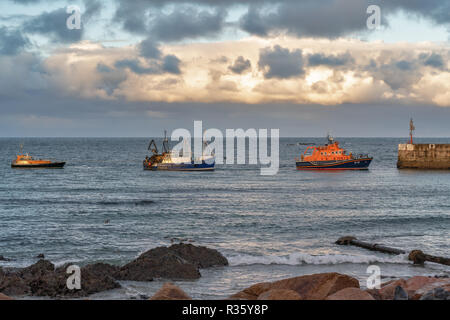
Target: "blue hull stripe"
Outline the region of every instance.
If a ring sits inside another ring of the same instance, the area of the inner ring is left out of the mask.
[[[297,169],[301,170],[302,169],[368,169],[369,166],[373,158],[367,158],[365,159],[344,160],[338,161],[327,161],[309,162],[305,161],[301,162],[296,162]]]
[[[215,163],[209,164],[204,162],[204,161],[200,164],[190,163],[161,163],[154,166],[144,166],[145,171],[146,170],[155,170],[176,171],[210,171],[214,170]]]

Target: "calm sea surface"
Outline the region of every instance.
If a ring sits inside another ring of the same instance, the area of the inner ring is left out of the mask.
[[[380,266],[383,277],[450,274],[448,267],[431,264],[421,267],[413,266],[405,256],[393,256],[351,247],[334,245],[334,241],[342,235],[353,235],[363,240],[381,243],[406,250],[419,249],[431,254],[449,256],[450,249],[450,171],[428,171],[396,170],[397,145],[406,139],[370,138],[337,138],[342,146],[353,153],[369,153],[375,158],[368,171],[315,172],[295,170],[295,159],[306,146],[292,145],[298,143],[326,143],[324,138],[284,138],[280,140],[280,170],[276,176],[260,176],[259,166],[217,165],[215,172],[151,172],[142,170],[142,161],[145,156],[149,139],[137,138],[98,139],[94,138],[2,138],[0,142],[0,254],[14,261],[0,263],[2,267],[23,267],[35,262],[35,256],[43,252],[46,258],[57,264],[72,262],[83,264],[101,261],[116,264],[124,264],[150,248],[170,244],[172,238],[188,239],[195,244],[216,248],[230,260],[230,267],[202,270],[202,279],[195,281],[176,282],[195,298],[223,298],[253,283],[312,273],[334,271],[350,274],[358,278],[364,287],[367,267],[372,263]],[[48,157],[68,162],[64,170],[11,170],[10,165],[22,142],[26,151],[37,157]],[[162,280],[147,283],[122,282],[124,288],[98,294],[91,298],[129,298],[141,294],[151,295],[161,286]],[[417,143],[450,143],[450,139],[416,139]]]

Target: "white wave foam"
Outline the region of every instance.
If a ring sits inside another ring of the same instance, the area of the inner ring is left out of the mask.
[[[305,253],[293,253],[285,256],[263,256],[241,255],[236,255],[227,257],[231,266],[250,265],[260,264],[265,265],[275,264],[280,265],[302,265],[306,264],[317,265],[331,265],[349,263],[358,264],[381,263],[397,263],[402,264],[409,263],[407,259],[407,255],[402,255],[382,257],[371,255],[355,255],[337,254],[317,255],[313,255]]]

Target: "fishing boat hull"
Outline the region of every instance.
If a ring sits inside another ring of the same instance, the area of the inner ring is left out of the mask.
[[[334,161],[336,160],[324,161],[297,161],[296,164],[297,170],[318,170],[316,169],[323,170],[367,170],[373,158],[357,158],[359,159],[343,160]]]
[[[51,162],[53,163],[49,163],[31,164],[24,164],[12,163],[11,166],[12,168],[21,169],[25,169],[44,168],[62,168],[65,166],[65,162]]]
[[[215,163],[207,163],[203,160],[202,163],[197,164],[193,162],[191,163],[159,163],[151,165],[144,163],[144,170],[150,170],[154,171],[158,170],[169,171],[213,171],[214,169]]]

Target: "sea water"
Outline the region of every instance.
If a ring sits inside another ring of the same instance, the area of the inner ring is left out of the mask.
[[[374,242],[406,250],[419,249],[429,254],[448,256],[450,245],[450,171],[397,170],[396,165],[398,144],[406,140],[395,138],[337,138],[343,148],[356,154],[371,154],[374,159],[368,171],[296,171],[295,160],[306,147],[297,143],[325,144],[325,138],[280,138],[280,168],[277,175],[261,177],[258,165],[216,165],[215,172],[177,172],[143,171],[142,166],[149,139],[143,138],[1,138],[0,143],[0,254],[13,261],[0,261],[1,267],[25,267],[37,261],[36,256],[41,253],[58,266],[70,261],[80,265],[97,262],[103,262],[120,265],[127,263],[145,251],[158,246],[167,246],[180,240],[217,249],[228,258],[231,266],[201,270],[202,278],[194,281],[176,281],[193,298],[208,299],[222,299],[254,283],[320,272],[340,272],[355,276],[365,287],[368,265],[379,265],[383,279],[416,275],[450,275],[449,267],[428,263],[424,266],[414,266],[405,255],[397,256],[373,252],[350,246],[339,246],[333,243],[341,236],[352,235],[363,241]],[[33,156],[68,161],[64,169],[40,170],[14,170],[9,166],[23,142],[25,151]],[[123,299],[145,295],[150,296],[160,288],[164,279],[151,282],[121,282],[123,288],[92,295],[93,299]],[[421,138],[416,143],[450,143],[448,138]]]

